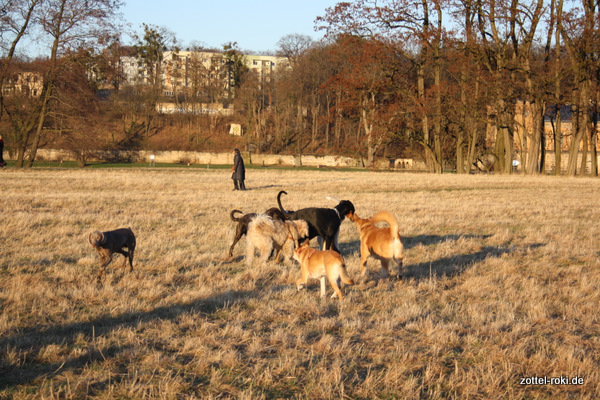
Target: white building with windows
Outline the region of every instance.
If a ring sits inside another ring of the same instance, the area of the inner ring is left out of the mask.
[[[160,66],[156,66],[155,70],[159,71],[160,78],[164,95],[170,97],[192,94],[196,97],[204,97],[210,101],[215,101],[230,90],[231,82],[231,76],[230,65],[225,55],[218,52],[168,51],[163,54],[163,60]],[[255,55],[244,55],[242,59],[249,70],[256,74],[261,85],[270,80],[273,74],[278,68],[287,68],[289,64],[287,58],[283,57]],[[140,58],[132,56],[125,56],[120,59],[122,76],[126,85],[142,85],[150,83],[150,76],[149,69]]]

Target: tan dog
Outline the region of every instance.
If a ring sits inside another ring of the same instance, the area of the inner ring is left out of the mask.
[[[342,295],[340,288],[340,280],[347,284],[354,284],[354,281],[348,276],[344,261],[338,252],[331,250],[320,251],[314,248],[309,247],[308,242],[305,242],[294,251],[294,258],[301,264],[302,277],[297,282],[297,287],[299,291],[306,285],[309,278],[316,279],[320,279],[321,287],[321,297],[325,297],[326,289],[325,278],[327,278],[334,291],[331,298],[338,296],[341,301]]]
[[[285,221],[274,219],[264,214],[259,214],[248,224],[246,255],[246,264],[251,267],[254,262],[255,252],[258,251],[260,255],[260,263],[265,264],[272,251],[276,251],[275,259],[278,263],[280,254],[283,253],[285,259],[289,260],[292,256],[292,252],[297,243],[308,236],[308,226],[305,220]]]
[[[361,279],[365,279],[367,271],[366,266],[368,257],[370,256],[381,261],[382,272],[383,278],[390,275],[389,267],[391,262],[397,263],[396,279],[401,279],[403,256],[403,246],[399,232],[397,219],[390,213],[386,211],[382,211],[377,213],[372,217],[368,219],[362,219],[355,213],[351,213],[347,215],[350,220],[356,223],[359,231],[360,241],[361,263]],[[380,222],[386,222],[390,227],[380,228],[374,225]]]

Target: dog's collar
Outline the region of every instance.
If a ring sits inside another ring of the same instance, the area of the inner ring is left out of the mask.
[[[298,254],[300,254],[305,250],[315,250],[311,252],[309,253],[311,254],[307,254],[307,259],[309,259],[316,251],[317,250],[312,248],[308,246],[305,248],[298,248]]]
[[[336,213],[338,217],[340,220],[341,222],[342,218],[338,210],[336,209],[338,208],[333,208],[333,209]]]

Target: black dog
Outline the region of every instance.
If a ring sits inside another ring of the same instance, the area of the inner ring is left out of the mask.
[[[354,205],[348,200],[343,200],[336,206],[332,209],[328,208],[318,208],[314,207],[306,208],[295,211],[287,211],[283,208],[280,198],[282,194],[288,194],[284,191],[280,191],[277,196],[277,201],[281,212],[283,212],[288,219],[295,220],[302,219],[308,222],[309,230],[309,240],[318,236],[322,237],[325,241],[325,250],[333,250],[340,253],[336,243],[337,238],[341,224],[346,215],[355,212]]]
[[[89,234],[89,242],[98,252],[100,256],[102,264],[97,278],[100,283],[102,275],[106,273],[106,268],[113,258],[114,253],[122,254],[125,258],[123,261],[122,267],[124,267],[127,260],[129,260],[130,270],[131,272],[133,269],[133,264],[134,252],[136,244],[136,239],[134,234],[130,228],[123,228],[105,232],[95,231]],[[128,251],[123,250],[126,247]]]
[[[242,214],[242,211],[235,209],[231,211],[230,216],[231,220],[238,223],[236,229],[235,237],[231,246],[229,250],[229,257],[232,257],[234,248],[237,243],[241,238],[243,236],[247,234],[248,224],[259,214],[255,213],[250,213],[246,214],[241,217],[235,217],[235,214],[238,213]],[[271,218],[284,221],[286,218],[284,214],[277,208],[273,207],[265,211],[265,214],[270,216]]]

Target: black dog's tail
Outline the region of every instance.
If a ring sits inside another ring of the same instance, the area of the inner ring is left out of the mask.
[[[239,222],[240,218],[236,218],[235,215],[237,213],[243,214],[243,212],[239,210],[235,209],[231,211],[230,216],[231,220],[235,222]]]
[[[282,191],[279,192],[277,196],[277,202],[280,210],[283,214],[287,216],[289,214],[283,207],[281,203],[281,202],[280,198],[282,194],[286,194],[287,196],[287,192],[282,190]]]

